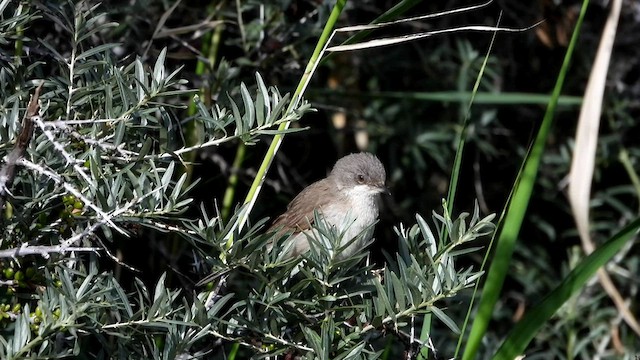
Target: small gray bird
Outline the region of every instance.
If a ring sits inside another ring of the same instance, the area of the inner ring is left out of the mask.
[[[288,206],[286,212],[276,218],[268,231],[280,234],[291,233],[294,238],[294,245],[289,256],[294,257],[309,250],[309,243],[308,236],[314,236],[310,233],[314,220],[314,210],[317,210],[327,223],[336,227],[339,232],[346,231],[341,241],[341,246],[352,243],[340,254],[339,258],[347,257],[363,246],[373,235],[373,225],[379,214],[379,199],[381,193],[388,193],[385,183],[386,175],[384,167],[375,155],[365,152],[348,155],[338,160],[330,173],[327,177],[308,186],[294,198]],[[351,241],[366,229],[366,233],[357,241]]]

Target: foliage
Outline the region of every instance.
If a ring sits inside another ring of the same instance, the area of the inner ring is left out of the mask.
[[[43,62],[25,69],[18,60],[7,64],[2,91],[3,152],[11,151],[26,123],[34,127],[32,142],[19,163],[20,169],[6,186],[11,188],[2,222],[3,291],[1,357],[8,360],[26,357],[169,358],[220,353],[221,345],[237,341],[261,356],[296,352],[310,357],[353,358],[383,353],[377,339],[394,334],[413,346],[417,345],[404,334],[417,315],[432,312],[454,331],[458,327],[438,306],[438,302],[472,285],[480,274],[470,268],[457,271],[453,264],[460,246],[492,231],[491,217],[480,219],[477,209],[468,224],[464,213],[454,222],[448,214],[434,216],[437,226],[449,228],[450,238],[437,240],[421,216],[413,227],[396,229],[402,251],[379,270],[363,264],[364,253],[338,262],[340,234],[318,219],[319,245],[302,262],[281,259],[281,243],[270,252],[258,251],[277,239],[260,233],[262,221],[246,231],[237,232],[240,208],[227,224],[217,216],[209,217],[204,206],[198,218],[183,216],[194,200],[187,195],[197,182],[186,184],[187,174],[177,172],[185,153],[235,140],[251,145],[265,137],[292,131],[274,129],[283,122],[296,121],[311,108],[303,101],[289,107],[290,95],[281,96],[275,87],[268,88],[260,75],[256,75],[255,96],[244,83],[240,84],[241,100],[207,106],[195,95],[195,115],[179,121],[174,112],[185,107],[179,104],[194,95],[180,75],[182,69],[168,70],[165,65],[167,50],[162,50],[150,67],[139,58],[129,61],[117,60],[111,51],[119,45],[113,43],[95,44],[92,37],[117,27],[97,5],[66,3],[43,14],[69,33],[68,53],[63,54],[45,40],[40,41],[55,62],[45,65],[58,74],[39,81],[37,74],[45,71]],[[203,253],[212,277],[211,288],[188,293],[170,286],[163,274],[152,291],[139,279],[126,286],[96,256],[105,252],[117,265],[126,266],[111,251],[113,241],[151,232],[181,237]],[[205,131],[195,146],[184,144],[180,124],[198,122]],[[41,104],[39,113],[30,117],[22,109],[30,89],[41,83],[44,90],[32,100]],[[227,280],[231,277],[244,278],[251,288],[237,288]],[[24,27],[41,15],[37,11],[24,18]],[[5,11],[27,11],[36,9],[7,7]]]

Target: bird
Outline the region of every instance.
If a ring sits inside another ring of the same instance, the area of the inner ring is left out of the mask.
[[[337,229],[339,234],[344,232],[339,247],[347,246],[337,255],[337,259],[345,259],[358,251],[373,237],[373,226],[378,219],[381,194],[389,194],[386,184],[386,172],[384,166],[376,156],[366,151],[345,156],[338,160],[327,177],[315,182],[304,189],[288,204],[286,211],[275,219],[267,232],[275,233],[281,237],[289,233],[293,238],[293,246],[285,258],[297,257],[310,249],[309,238],[312,234],[315,216],[313,212],[317,212],[326,223]]]

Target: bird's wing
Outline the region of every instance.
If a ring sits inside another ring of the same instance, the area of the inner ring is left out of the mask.
[[[281,234],[292,231],[299,232],[309,229],[314,220],[314,210],[321,210],[323,206],[329,203],[330,198],[335,196],[335,194],[331,194],[330,179],[323,179],[312,184],[306,188],[293,199],[287,207],[287,211],[275,219],[268,231],[278,230]]]

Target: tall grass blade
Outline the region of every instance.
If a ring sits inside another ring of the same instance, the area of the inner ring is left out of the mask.
[[[565,80],[589,1],[583,0],[583,4],[574,30],[559,74],[541,126],[532,146],[526,157],[522,168],[516,180],[512,197],[507,206],[504,216],[504,220],[496,235],[498,241],[491,265],[488,271],[476,317],[473,322],[462,359],[467,360],[476,358],[479,347],[486,331],[505,279],[509,269],[509,264],[531,195],[544,149],[552,124],[558,98]]]
[[[554,289],[541,303],[528,311],[522,319],[513,328],[494,356],[493,360],[513,359],[522,354],[530,342],[539,330],[560,307],[575,294],[582,289],[587,281],[603,266],[618,253],[623,246],[630,240],[635,238],[640,228],[640,218],[637,218],[595,251],[581,261],[562,282],[559,286]]]
[[[338,0],[333,8],[303,75],[293,95],[292,99],[286,112],[289,113],[291,110],[296,108],[297,104],[302,98],[304,91],[310,80],[321,59],[322,54],[326,48],[338,19],[343,9],[346,4],[347,0]],[[245,214],[239,218],[238,228],[242,229],[262,187],[267,171],[270,166],[281,143],[284,135],[278,133],[274,137],[260,166],[244,202],[247,205]],[[281,123],[278,129],[280,131],[287,130],[290,125],[289,121]]]

